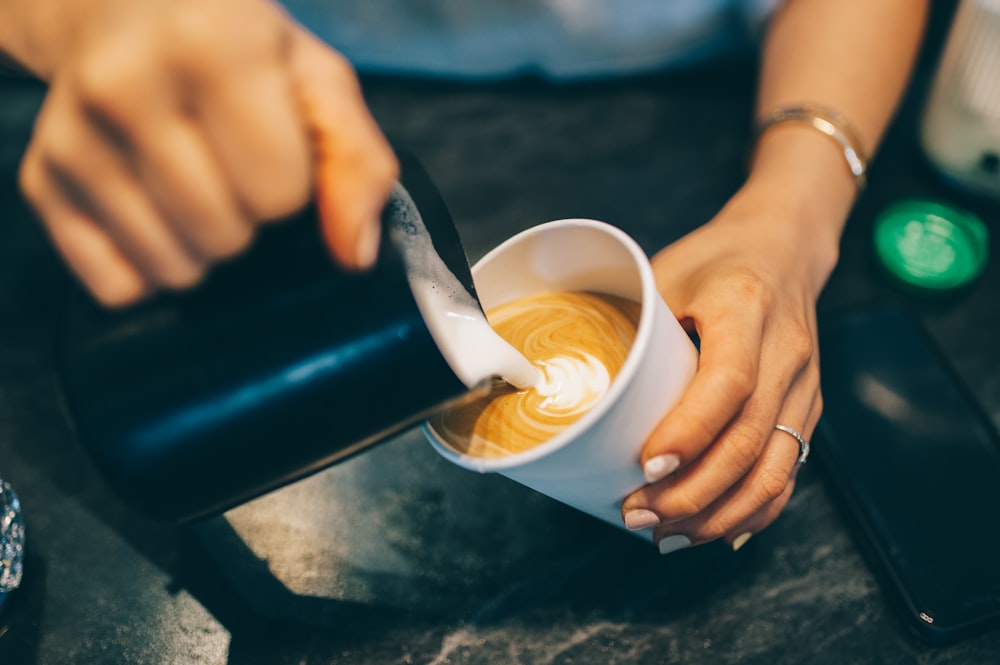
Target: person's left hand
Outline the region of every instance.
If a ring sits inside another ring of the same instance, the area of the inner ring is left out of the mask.
[[[622,510],[626,525],[634,529],[656,526],[654,534],[662,553],[723,538],[737,548],[775,519],[788,502],[793,491],[801,447],[794,436],[774,428],[778,423],[793,428],[810,440],[822,410],[817,350],[816,299],[836,260],[836,240],[814,220],[800,218],[801,211],[782,210],[776,196],[736,195],[715,219],[656,254],[652,260],[659,290],[675,316],[700,338],[700,359],[695,378],[676,407],[662,420],[644,446],[641,459],[648,484],[625,499]]]

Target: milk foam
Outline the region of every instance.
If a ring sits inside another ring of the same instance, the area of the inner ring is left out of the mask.
[[[517,388],[524,389],[534,386],[542,379],[540,371],[517,350],[493,330],[476,299],[466,290],[437,253],[419,212],[403,185],[397,184],[389,203],[393,207],[392,224],[389,230],[395,245],[402,253],[411,290],[428,329],[451,368],[463,383],[471,388],[492,377],[499,376]]]
[[[591,409],[609,389],[612,377],[604,363],[590,353],[580,352],[575,356],[558,356],[540,362],[544,379],[533,388],[544,398],[538,407],[541,412],[562,416],[581,414]]]

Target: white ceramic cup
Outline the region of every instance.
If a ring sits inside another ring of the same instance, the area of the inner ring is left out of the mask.
[[[699,356],[692,342],[658,293],[648,258],[632,237],[614,226],[594,220],[568,219],[541,224],[514,236],[492,250],[473,267],[474,284],[485,310],[519,298],[553,291],[576,290],[593,291],[632,299],[641,303],[640,319],[633,347],[606,395],[582,418],[555,437],[529,450],[501,458],[486,458],[461,454],[440,436],[429,421],[422,429],[437,452],[456,464],[481,473],[496,472],[577,509],[624,529],[620,508],[622,500],[645,482],[639,461],[641,447],[661,419],[675,405],[694,376]],[[651,539],[652,529],[634,533]]]

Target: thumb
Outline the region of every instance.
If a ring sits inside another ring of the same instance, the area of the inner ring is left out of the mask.
[[[308,133],[313,155],[316,199],[324,237],[334,258],[347,268],[367,269],[376,262],[381,235],[380,218],[382,209],[398,177],[399,169],[394,153],[367,108],[354,70],[342,56],[301,28],[297,28],[291,55],[294,88]]]

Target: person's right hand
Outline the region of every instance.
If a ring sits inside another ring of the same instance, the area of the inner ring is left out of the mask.
[[[286,217],[316,197],[326,238],[333,256],[346,268],[365,269],[375,261],[379,240],[379,213],[398,174],[396,159],[365,105],[356,76],[348,63],[268,0],[95,0],[62,3],[49,41],[37,45],[36,62],[25,63],[50,83],[20,170],[21,188],[71,269],[100,302],[113,307],[128,304],[158,289],[181,289],[196,283],[213,263],[239,253],[250,243],[257,225]]]

